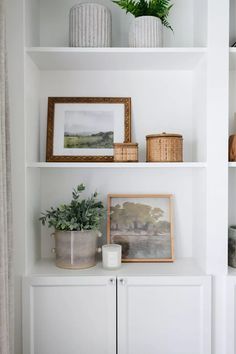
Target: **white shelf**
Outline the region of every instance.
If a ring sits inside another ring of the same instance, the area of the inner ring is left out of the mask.
[[[112,275],[121,276],[165,276],[163,275],[172,276],[200,276],[205,274],[192,258],[182,258],[184,259],[179,259],[172,263],[133,263],[135,264],[127,263],[122,263],[121,269],[115,270],[105,270],[100,262],[98,263],[96,267],[80,270],[76,270],[64,269],[56,267],[53,259],[43,259],[36,263],[30,273],[31,275],[54,276],[98,276],[96,275],[105,276],[114,276]]]
[[[206,168],[207,164],[204,162],[194,162],[172,163],[148,163],[144,162],[132,163],[111,163],[113,162],[107,163],[57,163],[41,162],[36,163],[30,163],[26,166],[29,168],[78,168],[82,169],[89,168],[112,168],[110,169],[117,168],[140,168],[144,169],[155,168]]]
[[[129,70],[193,70],[195,67],[203,57],[208,50],[205,48],[87,48],[49,47],[29,47],[26,51],[40,70],[120,70],[124,71]]]
[[[231,168],[236,168],[236,162],[229,162],[228,166]]]
[[[234,276],[235,278],[236,274],[236,268],[230,267],[229,265],[228,270],[228,275],[230,276]]]
[[[234,47],[229,49],[230,57],[230,70],[236,70],[236,48]]]

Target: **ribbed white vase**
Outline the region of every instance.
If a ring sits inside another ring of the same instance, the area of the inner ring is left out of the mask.
[[[161,21],[159,18],[151,16],[142,16],[140,17],[134,18],[132,22],[130,27],[129,40],[129,47],[163,47],[163,26]]]
[[[71,47],[111,47],[111,13],[109,9],[104,6],[100,4],[94,3],[83,3],[75,5],[71,8],[70,13],[69,42]]]

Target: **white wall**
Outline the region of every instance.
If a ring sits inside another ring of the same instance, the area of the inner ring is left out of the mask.
[[[31,19],[26,19],[28,27],[27,42],[27,46],[33,46],[37,45],[46,46],[68,46],[69,18],[69,9],[77,2],[74,0],[65,1],[61,0],[27,0],[26,12],[36,20],[33,23]],[[175,0],[170,14],[169,21],[174,29],[174,35],[170,30],[165,30],[164,39],[165,46],[176,47],[206,46],[206,30],[207,8],[207,1],[185,0]],[[128,46],[128,38],[127,34],[129,30],[129,26],[133,16],[129,14],[128,15],[115,4],[108,0],[100,0],[99,2],[109,7],[112,13],[112,31],[113,35],[112,46],[117,47]],[[38,17],[39,5],[40,7],[40,27],[39,29]]]

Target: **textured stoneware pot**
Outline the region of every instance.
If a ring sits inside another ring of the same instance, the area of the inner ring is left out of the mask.
[[[100,236],[100,233],[96,231],[90,230],[88,231],[55,231],[54,235],[55,239],[56,267],[57,266],[61,268],[78,269],[89,268],[95,266],[97,262],[97,254],[98,250],[97,246],[98,236]]]
[[[229,266],[236,268],[236,225],[229,227],[228,240],[228,262]]]
[[[100,4],[94,3],[81,3],[83,4],[78,4],[72,7],[70,11],[69,41],[70,47],[111,47],[111,13],[109,9],[104,6]]]
[[[163,26],[161,21],[159,18],[151,16],[142,16],[140,17],[134,18],[132,22],[130,27],[129,40],[129,47],[163,47]]]

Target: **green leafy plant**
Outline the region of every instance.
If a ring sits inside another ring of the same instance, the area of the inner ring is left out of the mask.
[[[63,204],[55,208],[51,207],[51,209],[45,211],[47,212],[41,214],[40,220],[44,226],[47,223],[49,227],[53,227],[57,230],[70,231],[95,230],[99,228],[101,221],[104,216],[104,207],[102,202],[97,200],[97,192],[94,193],[90,198],[86,199],[80,199],[81,193],[85,190],[85,186],[82,183],[73,189],[72,196],[73,198],[69,204]]]
[[[168,21],[167,20],[171,8],[172,8],[173,4],[169,4],[171,0],[137,0],[113,0],[113,2],[120,6],[122,9],[126,10],[126,13],[131,13],[134,17],[149,16],[153,16],[159,18],[164,26],[172,30],[173,32],[173,30]]]

